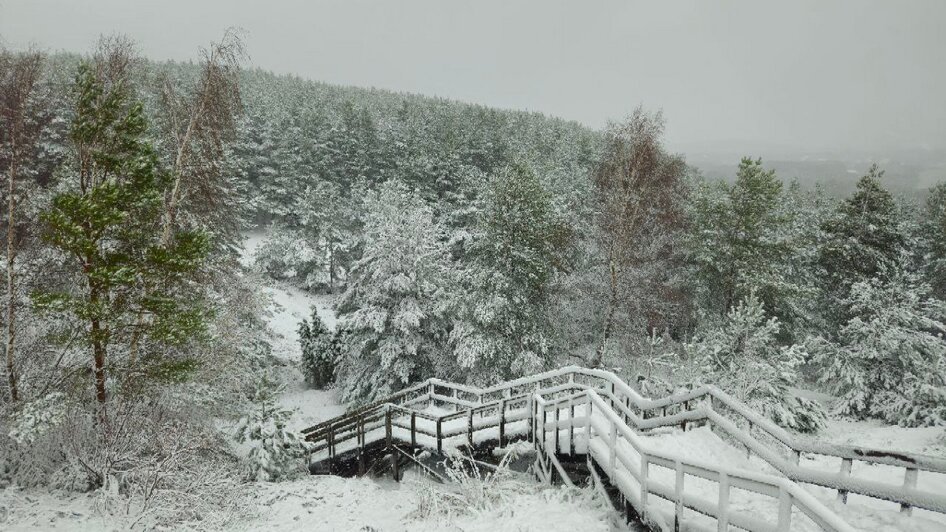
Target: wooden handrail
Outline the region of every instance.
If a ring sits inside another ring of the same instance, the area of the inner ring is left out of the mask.
[[[392,401],[380,401],[311,427],[303,432],[307,441],[318,441],[331,436],[336,442],[345,441],[344,433],[353,429],[358,418],[377,418],[392,408],[437,423],[438,427],[445,421],[462,418],[474,413],[486,413],[498,408],[504,400],[503,412],[516,401],[529,402],[537,391],[540,396],[558,394],[571,390],[583,390],[589,386],[577,381],[576,377],[605,384],[595,392],[609,401],[609,407],[620,414],[626,423],[640,430],[706,420],[719,427],[790,479],[900,503],[906,510],[913,506],[946,513],[946,497],[917,490],[915,486],[916,471],[946,474],[946,460],[928,456],[859,447],[826,444],[807,440],[791,434],[716,387],[707,386],[657,399],[646,399],[610,371],[567,366],[562,368],[510,381],[486,388],[455,384],[432,378],[400,391],[391,397]],[[819,471],[799,466],[796,459],[803,452],[848,460],[902,467],[907,477],[913,475],[913,485],[900,486]],[[794,462],[763,443],[714,409],[717,404],[772,438],[796,457]],[[434,400],[453,405],[464,410],[439,416],[406,407],[418,403],[429,403]],[[436,387],[475,396],[477,402],[433,393]],[[442,431],[437,441],[467,432],[466,428]],[[700,401],[711,404],[710,408],[696,404],[688,411],[684,407]],[[484,396],[499,394],[496,400],[484,401]],[[669,415],[663,414],[668,408],[681,410]],[[516,388],[528,391],[512,395]],[[566,401],[567,395],[556,400]],[[482,431],[482,424],[474,429]],[[660,414],[647,417],[651,412]]]

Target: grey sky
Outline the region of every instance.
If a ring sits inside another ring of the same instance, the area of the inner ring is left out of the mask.
[[[268,69],[336,83],[404,90],[511,108],[527,108],[582,121],[596,127],[626,114],[638,104],[665,110],[671,145],[686,151],[738,146],[774,146],[811,150],[860,150],[946,147],[946,1],[786,0],[781,2],[727,1],[467,0],[329,1],[301,0],[0,0],[0,35],[9,47],[33,43],[50,50],[87,51],[100,33],[123,32],[137,40],[144,55],[155,58],[192,59],[198,46],[219,37],[227,25],[247,29],[251,63]]]

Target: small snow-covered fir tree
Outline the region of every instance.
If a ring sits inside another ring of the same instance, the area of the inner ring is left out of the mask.
[[[432,210],[422,199],[398,182],[388,181],[366,196],[365,207],[366,212],[363,256],[353,266],[347,287],[337,303],[341,353],[336,371],[345,401],[370,401],[387,395],[437,373],[435,365],[450,362],[443,357],[447,323],[446,315],[450,302],[449,255],[443,231]]]
[[[24,404],[10,416],[10,425],[8,436],[20,445],[30,445],[47,431],[61,424],[66,414],[66,395],[60,392],[52,392],[45,396]]]
[[[274,224],[268,236],[256,251],[254,257],[256,268],[275,279],[286,280],[306,289],[310,289],[316,286],[323,280],[320,276],[323,270],[324,256],[309,236],[306,230],[291,228],[283,224]]]
[[[313,307],[311,321],[303,319],[298,328],[299,341],[302,353],[301,360],[301,369],[307,382],[317,388],[324,388],[334,381],[334,372],[338,351],[336,339],[324,324],[318,314],[318,310]]]
[[[776,317],[767,318],[762,302],[753,293],[730,309],[723,321],[699,334],[693,342],[684,345],[685,353],[698,367],[697,379],[708,384],[714,384],[785,427],[805,432],[815,432],[824,426],[825,414],[817,404],[794,395],[789,388],[797,382],[797,369],[804,359],[804,350],[799,346],[780,346],[777,340],[780,324]]]
[[[930,287],[914,274],[898,269],[881,277],[859,282],[852,286],[848,297],[842,301],[846,313],[852,316],[841,328],[837,343],[821,339],[815,345],[815,362],[822,366],[821,378],[839,397],[837,412],[857,418],[880,417],[889,422],[909,426],[946,425],[946,355],[946,304],[929,296]]]
[[[253,400],[253,410],[239,422],[236,433],[236,441],[250,445],[250,450],[246,460],[248,478],[258,481],[273,481],[288,476],[300,466],[304,443],[299,435],[289,430],[287,426],[293,412],[280,406],[277,399],[282,390],[282,386],[277,386],[268,376],[264,376],[256,385]]]

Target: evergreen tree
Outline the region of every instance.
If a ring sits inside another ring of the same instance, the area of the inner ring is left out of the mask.
[[[776,317],[767,318],[763,304],[753,293],[731,308],[723,322],[699,332],[694,341],[684,346],[687,358],[696,362],[698,381],[716,385],[769,417],[782,426],[804,432],[814,432],[823,427],[826,421],[824,413],[817,404],[794,395],[790,388],[798,383],[798,368],[806,357],[800,345],[780,346],[777,340],[780,324]]]
[[[928,198],[921,227],[921,234],[923,255],[922,260],[925,267],[926,278],[931,286],[932,290],[932,295],[942,301],[946,301],[946,183],[941,183],[932,189]]]
[[[317,310],[313,308],[311,321],[304,320],[300,323],[298,331],[300,345],[302,353],[301,361],[303,374],[307,382],[317,388],[324,388],[333,382],[335,365],[338,354],[337,340],[324,324],[318,314]]]
[[[148,315],[150,336],[158,341],[184,341],[202,330],[204,310],[188,304],[188,296],[177,291],[188,276],[200,268],[207,251],[207,240],[200,233],[178,232],[167,246],[162,245],[160,234],[162,199],[166,175],[160,171],[154,150],[144,137],[147,126],[141,103],[136,102],[125,73],[103,67],[123,64],[116,55],[125,51],[114,43],[95,64],[82,63],[75,81],[75,105],[70,137],[76,154],[70,178],[43,215],[46,241],[72,259],[75,284],[58,290],[52,287],[34,297],[40,308],[64,312],[85,325],[84,338],[92,350],[95,395],[104,413],[109,373],[118,363],[108,360],[109,346],[123,340],[132,315]]]
[[[946,425],[946,316],[946,303],[930,297],[930,287],[914,275],[899,268],[893,271],[882,271],[880,276],[855,283],[841,303],[849,319],[839,331],[837,343],[822,339],[817,342],[815,362],[821,366],[820,379],[839,396],[838,413],[856,418],[880,417],[889,422],[909,426]]]
[[[347,288],[337,302],[338,326],[342,336],[338,373],[343,398],[349,401],[370,401],[387,395],[430,376],[446,374],[441,368],[450,362],[443,357],[448,322],[446,318],[452,295],[448,276],[449,258],[443,232],[430,207],[398,182],[390,181],[383,184],[378,191],[369,193],[365,200],[364,250],[361,258],[354,264]]]
[[[298,434],[288,429],[288,424],[292,416],[292,411],[281,407],[277,400],[283,389],[275,385],[268,376],[264,376],[257,384],[252,399],[253,409],[249,415],[241,420],[237,428],[235,437],[239,443],[248,444],[250,448],[246,463],[248,479],[256,481],[274,481],[290,475],[293,471],[298,470],[305,443]]]
[[[792,233],[791,219],[782,207],[785,200],[782,184],[772,170],[765,170],[760,160],[742,158],[735,183],[731,187],[722,182],[699,184],[694,195],[688,241],[692,261],[696,268],[697,290],[702,310],[712,316],[722,316],[751,294],[755,294],[770,313],[788,323],[797,319],[795,302],[805,290],[792,266],[794,241],[799,236]]]
[[[854,194],[840,204],[835,215],[824,223],[825,241],[820,252],[819,263],[824,273],[822,283],[823,299],[827,306],[824,311],[831,334],[852,317],[845,312],[845,307],[836,303],[847,299],[851,287],[856,283],[867,281],[896,270],[898,262],[904,250],[904,236],[900,230],[901,219],[895,201],[889,192],[883,188],[880,181],[884,173],[874,164],[867,174],[859,180]]]
[[[532,170],[524,166],[514,166],[491,180],[470,244],[466,267],[460,272],[464,307],[450,335],[459,366],[470,371],[466,378],[478,382],[498,381],[532,373],[548,367],[551,359],[554,332],[550,317],[553,284],[557,273],[566,271],[572,258],[572,230],[553,206],[551,197]]]

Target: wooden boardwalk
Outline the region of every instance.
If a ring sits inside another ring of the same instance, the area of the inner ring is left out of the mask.
[[[843,503],[850,492],[897,503],[906,514],[917,508],[946,514],[946,494],[920,489],[919,475],[946,475],[946,460],[882,450],[824,444],[795,437],[715,387],[702,387],[689,392],[658,399],[644,398],[610,371],[567,367],[485,388],[478,388],[432,379],[406,389],[390,397],[304,430],[310,449],[307,459],[311,470],[366,472],[376,467],[380,457],[396,479],[400,468],[412,462],[423,468],[412,456],[421,449],[442,454],[451,447],[501,447],[514,440],[529,438],[537,453],[532,470],[541,482],[573,482],[563,463],[583,457],[587,473],[631,519],[638,519],[658,530],[729,530],[731,526],[750,531],[820,530],[847,531],[855,530],[802,487],[802,483],[834,489]],[[672,427],[684,430],[696,426],[708,426],[723,440],[762,460],[770,474],[697,461],[683,455],[655,449],[646,436],[654,430]],[[902,469],[902,482],[895,484],[857,478],[850,473],[854,461]],[[838,459],[837,472],[811,468],[801,457],[824,456]],[[735,495],[749,503],[734,503]]]

